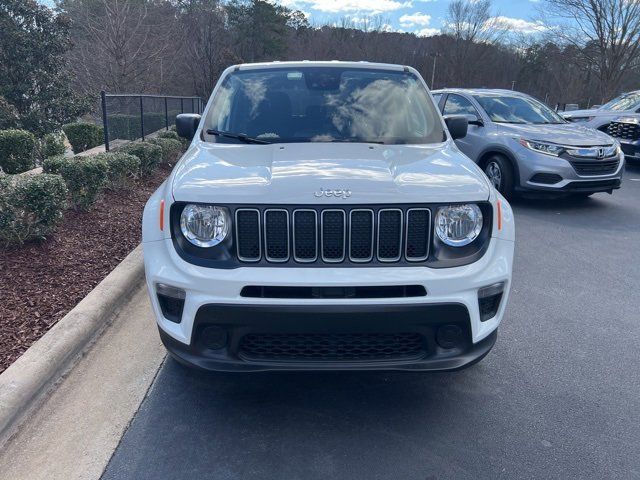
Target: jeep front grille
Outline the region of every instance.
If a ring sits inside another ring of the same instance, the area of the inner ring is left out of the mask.
[[[429,255],[431,224],[431,211],[427,208],[326,208],[322,209],[306,208],[291,209],[279,208],[265,208],[261,211],[255,208],[241,208],[235,209],[235,233],[238,259],[243,262],[259,262],[280,263],[292,260],[298,263],[310,263],[319,262],[327,264],[345,262],[358,264],[374,261],[389,263],[401,261],[418,262],[426,261]]]
[[[640,124],[635,123],[619,122],[613,122],[608,125],[606,132],[611,136],[628,140],[636,140],[640,139]]]

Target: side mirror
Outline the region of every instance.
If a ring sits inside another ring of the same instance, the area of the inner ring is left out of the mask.
[[[468,114],[466,116],[469,125],[474,125],[479,127],[483,127],[484,123],[482,119],[476,115]]]
[[[191,140],[193,138],[198,127],[199,123],[201,119],[201,115],[195,114],[180,114],[176,116],[176,131],[179,136]]]
[[[445,118],[445,122],[449,131],[449,132],[454,140],[458,139],[463,138],[467,135],[468,125],[469,124],[468,119],[464,116],[449,116]]]

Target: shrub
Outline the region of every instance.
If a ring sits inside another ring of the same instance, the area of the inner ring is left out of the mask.
[[[126,188],[130,186],[132,180],[136,178],[140,170],[140,159],[136,156],[121,152],[108,152],[96,155],[94,159],[104,160],[107,164],[107,181],[108,187],[113,189]]]
[[[181,142],[177,140],[170,138],[154,138],[148,142],[160,146],[162,150],[162,160],[166,163],[174,161],[178,159],[183,152],[183,148]]]
[[[175,131],[171,130],[167,130],[169,131],[164,131],[160,132],[157,136],[157,138],[167,138],[176,140],[180,141],[181,138]]]
[[[98,156],[89,156],[87,157],[75,157],[62,162],[60,169],[60,174],[63,178],[69,191],[74,207],[86,210],[95,202],[101,190],[107,181],[108,167],[107,163],[104,159],[96,158]]]
[[[36,139],[32,133],[22,130],[10,129],[8,130],[0,130],[0,167],[5,173],[14,174],[25,172],[35,167],[35,153]]]
[[[37,239],[43,239],[52,232],[61,219],[63,211],[66,207],[67,189],[61,177],[57,175],[38,174],[16,176],[0,175],[0,241],[6,244],[20,244],[28,240]]]
[[[52,157],[58,155],[62,155],[65,153],[66,149],[64,141],[64,136],[63,132],[58,132],[54,133],[51,133],[44,136],[41,142],[42,157],[45,158]]]
[[[121,152],[136,156],[140,159],[140,171],[142,175],[150,174],[162,161],[162,148],[158,145],[147,142],[132,142],[118,149]]]
[[[63,130],[72,147],[75,154],[79,153],[95,147],[102,144],[104,139],[104,132],[101,126],[89,123],[72,123],[63,126]]]
[[[43,172],[50,174],[60,174],[61,169],[65,162],[69,161],[69,159],[63,155],[57,155],[50,157],[46,158],[43,162]]]

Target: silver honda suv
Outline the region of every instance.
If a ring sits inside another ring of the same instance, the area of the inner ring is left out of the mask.
[[[517,193],[531,192],[559,195],[588,196],[596,192],[611,192],[620,187],[624,164],[624,156],[617,140],[602,132],[566,121],[547,106],[528,95],[508,90],[486,89],[445,89],[431,92],[445,117],[463,115],[470,121],[466,137],[456,140],[457,147],[480,166],[498,190],[507,197]]]

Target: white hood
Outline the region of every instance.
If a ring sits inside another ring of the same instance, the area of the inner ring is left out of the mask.
[[[488,200],[490,187],[482,171],[470,160],[449,143],[433,145],[375,145],[351,143],[310,143],[261,145],[231,144],[197,142],[193,144],[173,173],[173,194],[176,201],[233,204],[365,204],[462,202]],[[338,198],[319,195],[321,189],[349,191]]]

